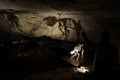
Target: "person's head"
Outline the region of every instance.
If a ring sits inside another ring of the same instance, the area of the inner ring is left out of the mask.
[[[110,34],[107,32],[102,32],[101,35],[101,41],[104,42],[110,42],[111,38]]]

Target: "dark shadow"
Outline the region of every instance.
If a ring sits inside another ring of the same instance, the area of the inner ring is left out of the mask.
[[[13,13],[7,13],[7,17],[9,22],[10,22],[10,27],[14,27],[14,26],[21,32],[22,32],[24,31],[20,29],[21,24],[20,26],[19,21],[19,20],[17,16]]]
[[[101,41],[98,43],[91,43],[86,36],[86,35],[83,31],[82,35],[84,38],[86,42],[89,46],[93,48],[96,54],[94,55],[96,55],[95,58],[95,62],[94,67],[95,65],[94,72],[94,78],[95,80],[107,78],[107,79],[110,78],[116,78],[114,74],[115,73],[117,73],[116,70],[117,72],[116,67],[118,66],[119,62],[118,52],[116,48],[111,42],[111,37],[109,33],[107,32],[102,32],[101,35]]]

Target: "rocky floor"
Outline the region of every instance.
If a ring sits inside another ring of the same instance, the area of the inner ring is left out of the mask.
[[[5,63],[4,62],[1,66],[0,76],[0,80],[77,80],[81,79],[86,80],[84,76],[85,76],[84,74],[76,73],[73,68],[75,67],[67,63],[63,60],[64,61],[60,60],[57,60],[52,62],[51,61],[43,63],[41,62],[32,63],[30,62],[29,61],[20,63],[20,60],[18,64],[18,61],[13,61],[11,64],[9,61]]]
[[[55,47],[54,45],[50,47],[47,47],[47,45],[41,47],[40,45],[28,45],[28,44],[24,46],[23,45],[15,46],[0,47],[0,80],[93,80],[93,74],[91,73],[86,74],[78,73],[75,72],[74,69],[75,66],[71,64],[65,60],[64,61],[64,56],[65,58],[68,54],[70,52],[65,49],[66,48]],[[118,69],[111,74],[116,74],[115,75],[111,75],[116,78],[115,80],[117,79],[116,76],[119,75],[120,69]],[[98,78],[94,80],[99,80],[97,79],[101,78],[101,74],[99,74]],[[104,79],[103,76],[102,78]],[[110,75],[109,77],[111,77]],[[120,76],[117,76],[118,77]]]

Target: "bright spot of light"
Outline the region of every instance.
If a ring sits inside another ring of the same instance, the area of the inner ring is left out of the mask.
[[[73,48],[75,49],[71,51],[70,54],[72,55],[71,58],[72,59],[77,56],[76,61],[80,60],[79,59],[79,56],[81,60],[82,62],[84,51],[84,47],[83,49],[84,44],[79,44]],[[80,57],[80,56],[81,56],[82,57]]]
[[[74,69],[75,72],[86,73],[90,71],[88,67],[82,66],[75,68]]]

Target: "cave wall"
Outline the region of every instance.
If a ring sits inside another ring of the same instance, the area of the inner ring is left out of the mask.
[[[120,22],[119,24],[120,18],[120,14],[119,10],[116,11],[115,12],[113,8],[113,11],[105,10],[104,11],[104,7],[115,7],[118,5],[114,6],[109,6],[105,4],[103,4],[103,1],[97,0],[97,1],[101,3],[100,8],[97,9],[101,9],[102,6],[102,8],[103,10],[96,10],[96,7],[99,7],[99,5],[95,3],[95,7],[94,4],[91,9],[91,6],[89,11],[88,9],[90,8],[88,7],[92,5],[87,2],[86,2],[87,4],[86,5],[82,5],[82,8],[78,2],[78,5],[76,6],[70,5],[66,8],[62,7],[64,10],[65,11],[61,11],[61,7],[62,6],[60,6],[52,8],[49,6],[43,3],[38,3],[37,1],[27,0],[22,1],[14,0],[18,2],[11,2],[11,0],[1,0],[0,3],[1,7],[0,9],[10,9],[19,10],[26,9],[31,11],[28,13],[14,13],[14,14],[18,19],[20,25],[19,28],[15,27],[17,26],[13,24],[11,27],[10,22],[10,20],[9,22],[5,14],[0,14],[0,30],[4,30],[9,32],[18,33],[25,35],[37,37],[43,36],[44,35],[49,36],[53,38],[64,39],[65,37],[66,36],[61,36],[63,37],[59,38],[62,34],[60,30],[58,28],[58,23],[52,26],[47,25],[43,20],[46,17],[50,16],[54,16],[57,18],[59,18],[59,13],[61,14],[60,18],[71,18],[75,20],[76,22],[79,20],[81,21],[81,25],[84,31],[86,32],[87,36],[93,43],[96,42],[100,41],[100,33],[103,31],[108,31],[111,35],[112,39],[112,43],[116,46],[120,54],[120,40],[119,36],[120,32]],[[72,29],[68,38],[68,40],[76,40],[76,37],[75,30]],[[71,8],[72,7],[73,7],[75,11],[70,10]],[[32,9],[35,12],[31,12]],[[60,8],[59,11],[58,9],[57,11],[58,7]],[[33,7],[33,4],[37,4],[35,5]],[[119,8],[114,8],[116,9],[115,10]],[[63,5],[66,6],[66,4]],[[111,4],[112,5],[112,1]]]
[[[11,19],[8,19],[9,15],[10,14],[1,14],[0,17],[0,21],[1,25],[0,23],[1,28],[0,29],[3,30],[10,32],[23,34],[24,35],[35,37],[48,36],[52,38],[55,38],[64,40],[65,38],[65,34],[62,36],[61,37],[62,33],[63,30],[64,34],[65,33],[65,29],[64,31],[65,26],[62,26],[62,31],[59,29],[59,19],[67,18],[75,20],[75,21],[77,24],[79,19],[80,21],[80,27],[81,27],[79,31],[83,30],[87,32],[89,36],[92,40],[93,42],[94,40],[97,41],[93,38],[95,38],[97,34],[98,36],[100,34],[101,30],[98,25],[97,25],[95,21],[91,16],[92,15],[87,14],[83,14],[85,13],[81,11],[77,12],[79,11],[76,12],[72,11],[63,11],[59,12],[55,11],[54,12],[44,13],[37,12],[21,13],[17,14],[19,13],[12,13],[13,15],[9,18]],[[68,40],[72,41],[76,40],[76,30],[71,28],[67,28],[69,31]],[[44,20],[44,18],[48,17],[51,16],[52,16],[56,17],[57,21],[52,26],[47,24]],[[67,21],[69,22],[66,21],[66,23],[64,23],[74,28],[76,24],[74,24],[74,23],[70,21],[71,22]],[[97,28],[100,31],[96,31]],[[96,34],[94,34],[95,32]],[[63,22],[62,23],[63,25]]]

